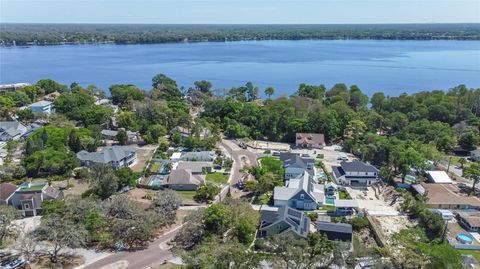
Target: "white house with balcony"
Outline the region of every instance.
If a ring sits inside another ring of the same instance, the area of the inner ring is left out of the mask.
[[[333,175],[337,183],[337,184],[346,185],[354,187],[366,187],[377,182],[379,175],[379,170],[370,164],[355,160],[351,162],[343,161],[340,164],[340,166],[332,166]]]
[[[52,113],[53,107],[53,102],[43,100],[38,102],[33,103],[28,106],[31,110],[32,112],[37,113],[44,113],[48,114]]]
[[[137,159],[137,155],[136,150],[132,148],[127,146],[113,146],[104,148],[99,152],[93,152],[81,151],[77,153],[77,157],[79,160],[82,166],[106,165],[110,166],[114,169],[117,170],[123,167],[131,167],[136,163]]]
[[[292,179],[287,183],[285,187],[280,187],[278,186],[274,188],[274,206],[278,207],[285,206],[291,207],[300,210],[315,210],[322,207],[325,199],[324,190],[324,185],[318,184],[313,183],[310,175],[306,172],[296,178]]]

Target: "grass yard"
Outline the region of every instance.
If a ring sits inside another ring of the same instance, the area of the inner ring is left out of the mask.
[[[156,173],[161,166],[161,163],[159,162],[153,162],[150,166],[149,170],[150,170],[151,173]]]
[[[457,250],[460,254],[465,255],[471,255],[475,257],[479,262],[480,260],[480,250]]]
[[[323,210],[329,211],[333,211],[337,208],[335,206],[331,205],[322,205],[324,206],[320,209]]]
[[[182,198],[191,199],[195,196],[196,192],[195,190],[185,190],[183,191],[176,191]]]
[[[339,199],[351,200],[351,198],[347,192],[345,191],[338,191],[339,197]]]
[[[229,176],[230,175],[219,172],[216,172],[212,173],[208,173],[206,176],[206,181],[211,182],[218,185],[222,184],[226,184],[228,181]]]

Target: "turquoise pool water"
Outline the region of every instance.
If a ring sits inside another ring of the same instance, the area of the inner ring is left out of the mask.
[[[335,199],[333,198],[325,198],[325,203],[328,204],[334,205],[334,203]]]
[[[474,238],[470,235],[468,234],[462,233],[457,235],[457,240],[458,240],[463,243],[471,244],[473,242]]]

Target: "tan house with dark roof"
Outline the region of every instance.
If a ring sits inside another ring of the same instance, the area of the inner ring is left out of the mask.
[[[322,149],[325,145],[325,143],[324,134],[312,133],[296,133],[296,139],[295,143],[296,147],[301,148],[318,149]]]

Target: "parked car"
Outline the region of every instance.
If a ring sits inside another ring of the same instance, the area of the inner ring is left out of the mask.
[[[243,190],[245,187],[245,183],[243,181],[239,181],[236,185],[238,189]]]
[[[5,265],[3,261],[1,265],[1,267],[3,269],[10,269],[19,268],[19,267],[24,265],[25,264],[25,260],[23,258],[19,257],[14,259],[6,260]]]
[[[280,152],[274,151],[273,153],[272,151],[272,156],[280,156]]]

